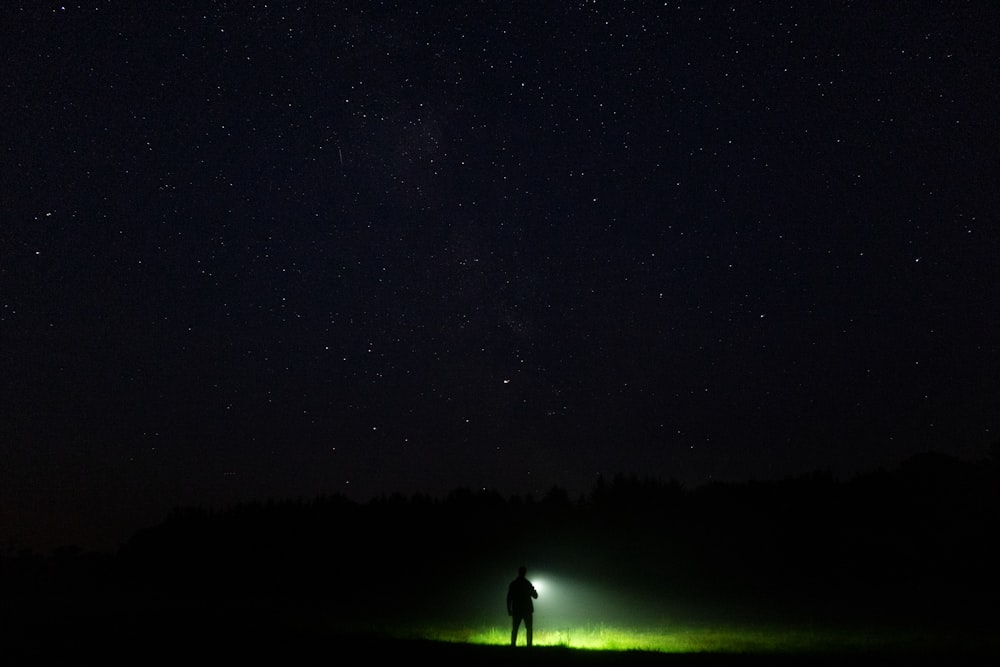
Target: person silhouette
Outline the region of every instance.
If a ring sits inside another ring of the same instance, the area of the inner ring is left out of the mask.
[[[517,637],[520,624],[524,622],[526,633],[526,646],[532,646],[533,630],[533,605],[532,598],[538,599],[538,594],[532,583],[526,577],[526,567],[522,565],[518,570],[518,576],[509,584],[506,601],[508,615],[512,617],[511,646],[516,646]]]

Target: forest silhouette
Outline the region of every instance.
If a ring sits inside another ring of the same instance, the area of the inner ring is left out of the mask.
[[[265,609],[321,609],[326,620],[345,623],[453,620],[469,611],[452,597],[495,570],[507,577],[520,562],[543,562],[581,581],[593,581],[643,600],[669,600],[745,610],[761,616],[786,614],[835,621],[994,625],[997,576],[998,473],[995,461],[969,462],[929,452],[911,458],[892,471],[881,470],[842,482],[822,471],[771,482],[715,483],[688,490],[677,482],[623,475],[599,480],[590,492],[576,499],[557,486],[539,498],[460,488],[441,498],[394,495],[360,503],[335,495],[299,500],[250,502],[222,509],[177,508],[161,523],[139,531],[114,554],[92,554],[68,547],[46,556],[26,553],[3,556],[0,581],[10,617],[33,618],[73,606],[120,609],[202,605]],[[502,589],[475,603],[505,625]]]

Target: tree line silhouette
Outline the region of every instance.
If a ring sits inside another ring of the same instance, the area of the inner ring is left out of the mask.
[[[28,553],[0,559],[0,591],[12,604],[39,605],[73,599],[96,605],[199,600],[270,606],[311,604],[350,618],[386,618],[446,610],[442,590],[471,585],[488,570],[512,571],[526,554],[576,579],[649,598],[741,601],[767,607],[858,617],[900,613],[973,622],[992,618],[1000,550],[996,545],[1000,488],[995,461],[969,462],[930,452],[909,459],[892,472],[882,470],[843,482],[821,471],[774,482],[715,483],[689,489],[673,481],[622,475],[598,481],[590,492],[576,499],[557,486],[539,498],[460,488],[443,497],[392,495],[361,504],[336,495],[304,500],[250,502],[220,510],[177,508],[161,524],[139,531],[114,554],[89,554],[69,547],[44,557]]]

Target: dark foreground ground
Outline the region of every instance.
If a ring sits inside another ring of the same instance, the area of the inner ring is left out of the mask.
[[[929,651],[903,648],[891,651],[793,655],[672,654],[636,651],[592,651],[555,647],[513,648],[395,638],[371,632],[350,632],[285,620],[229,611],[193,612],[176,609],[112,614],[8,615],[4,623],[0,663],[11,666],[51,664],[152,665],[218,664],[329,665],[556,665],[677,665],[718,666],[741,665],[994,665],[998,656],[993,651],[952,645],[946,649]]]

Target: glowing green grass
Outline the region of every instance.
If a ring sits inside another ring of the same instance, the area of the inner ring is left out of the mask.
[[[535,630],[533,642],[535,646],[557,646],[577,649],[619,651],[635,650],[671,653],[756,653],[761,654],[869,651],[911,645],[911,638],[895,635],[875,635],[864,632],[800,630],[783,628],[761,628],[732,626],[714,627],[678,627],[667,630],[614,627],[603,624],[568,628]],[[432,640],[502,646],[509,644],[510,632],[509,627],[493,627],[436,629],[409,634]],[[524,631],[522,627],[518,639],[518,646],[524,645]]]
[[[996,650],[998,640],[976,628],[961,629],[953,625],[913,624],[889,618],[874,625],[870,619],[823,621],[810,614],[751,609],[749,605],[717,601],[672,599],[667,601],[643,599],[636,591],[538,569],[531,577],[540,595],[535,603],[534,646],[597,651],[640,651],[665,653],[746,654],[845,654],[849,653]],[[510,572],[500,571],[490,576],[453,583],[453,595],[436,618],[424,617],[417,626],[405,618],[384,619],[378,632],[398,638],[481,645],[508,646],[510,641],[510,625],[496,591],[505,590]],[[520,627],[518,647],[525,645],[525,629]]]

